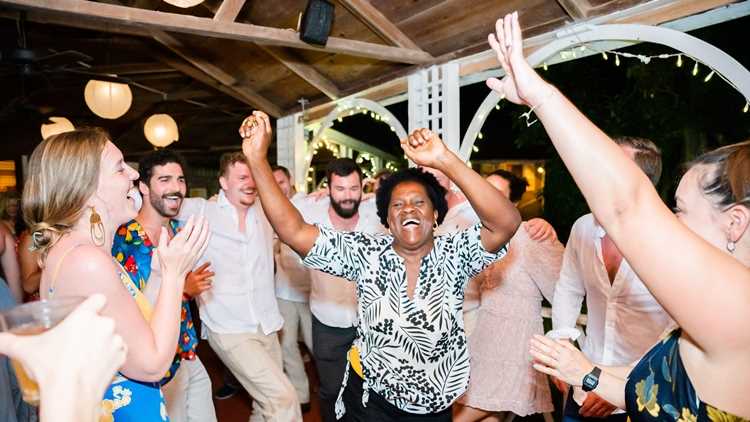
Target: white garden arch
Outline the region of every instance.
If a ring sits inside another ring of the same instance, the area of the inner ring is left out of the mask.
[[[344,118],[363,111],[370,111],[374,113],[381,119],[384,124],[388,124],[399,139],[403,139],[407,136],[407,132],[397,118],[384,106],[374,101],[363,98],[357,98],[348,100],[342,102],[323,119],[315,131],[312,139],[307,146],[304,164],[304,175],[308,173],[313,157],[312,146],[322,140],[326,130],[332,127],[334,121],[340,118]]]
[[[745,97],[745,101],[750,101],[750,72],[733,58],[718,48],[686,33],[664,27],[632,24],[608,24],[606,25],[586,25],[575,27],[562,33],[563,37],[548,44],[533,53],[527,58],[530,64],[535,67],[545,62],[548,58],[561,51],[583,44],[600,41],[625,41],[648,42],[668,46],[709,67],[722,76]],[[468,129],[463,138],[460,149],[460,157],[468,162],[474,144],[489,114],[502,98],[493,90],[485,99],[476,112]]]

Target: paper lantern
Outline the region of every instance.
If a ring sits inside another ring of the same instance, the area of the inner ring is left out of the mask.
[[[165,0],[163,1],[167,3],[181,8],[187,8],[195,6],[203,2],[205,0]]]
[[[45,139],[53,135],[74,130],[75,128],[73,124],[66,118],[62,117],[51,117],[47,120],[53,122],[48,124],[41,124],[41,131],[42,139]]]
[[[150,143],[156,147],[165,147],[179,139],[179,134],[177,125],[173,118],[166,114],[156,114],[149,117],[146,121],[144,127],[144,135]]]
[[[129,109],[132,103],[132,92],[127,84],[117,83],[95,80],[90,80],[86,85],[84,92],[85,101],[90,110],[95,114],[103,118],[110,119],[117,119],[126,113]]]

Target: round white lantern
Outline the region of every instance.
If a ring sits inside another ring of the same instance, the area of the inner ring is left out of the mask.
[[[47,120],[53,122],[48,124],[41,124],[41,131],[42,139],[45,139],[53,135],[74,130],[75,128],[73,124],[66,118],[62,117],[51,117]]]
[[[126,84],[95,80],[90,80],[86,85],[84,93],[85,101],[90,110],[95,114],[103,118],[110,119],[117,119],[126,113],[129,109],[132,103],[132,93],[129,86]]]
[[[144,127],[144,135],[149,142],[156,147],[165,147],[179,139],[179,134],[177,125],[173,118],[166,114],[156,114],[149,117],[146,121]]]
[[[187,8],[195,6],[203,2],[205,0],[163,0],[167,3],[178,7],[185,8]]]

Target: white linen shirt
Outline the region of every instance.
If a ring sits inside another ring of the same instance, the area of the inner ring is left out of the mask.
[[[575,328],[585,295],[588,313],[586,335],[580,345],[584,354],[596,364],[608,366],[626,366],[637,360],[657,342],[664,330],[672,324],[672,320],[633,271],[625,259],[622,260],[614,281],[610,283],[601,252],[601,240],[606,233],[595,221],[592,214],[587,214],[578,219],[574,224],[565,250],[560,277],[556,285],[552,308],[553,336],[568,337],[565,332]]]
[[[311,287],[309,300],[311,312],[319,321],[328,326],[342,328],[352,327],[358,325],[357,302],[355,285],[345,279],[318,270],[310,269]],[[296,203],[305,221],[309,224],[314,224],[334,229],[328,213],[330,202],[329,197],[318,201],[307,199]],[[361,202],[358,210],[359,218],[354,231],[375,234],[381,233],[385,231],[378,218],[374,198]]]
[[[221,190],[216,203],[199,198],[189,198],[184,200],[178,219],[184,223],[191,215],[204,215],[210,224],[211,236],[208,247],[199,263],[209,261],[214,273],[212,288],[197,296],[201,320],[211,331],[222,334],[257,333],[269,334],[279,330],[284,323],[278,308],[274,290],[273,231],[258,201],[248,209],[245,222],[245,233],[240,232],[237,212]]]
[[[278,242],[278,248],[275,254],[275,289],[276,297],[283,300],[299,303],[308,303],[309,299],[311,285],[310,270],[303,265],[301,257],[293,250],[289,246],[282,242],[276,237],[274,242]],[[292,204],[299,209],[300,205],[304,203],[306,195],[298,191],[291,199]]]

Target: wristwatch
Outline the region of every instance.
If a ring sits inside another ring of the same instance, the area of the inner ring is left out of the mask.
[[[595,366],[590,373],[586,374],[583,379],[582,384],[582,390],[585,392],[589,392],[595,389],[598,385],[599,381],[599,377],[601,373],[601,369]]]

